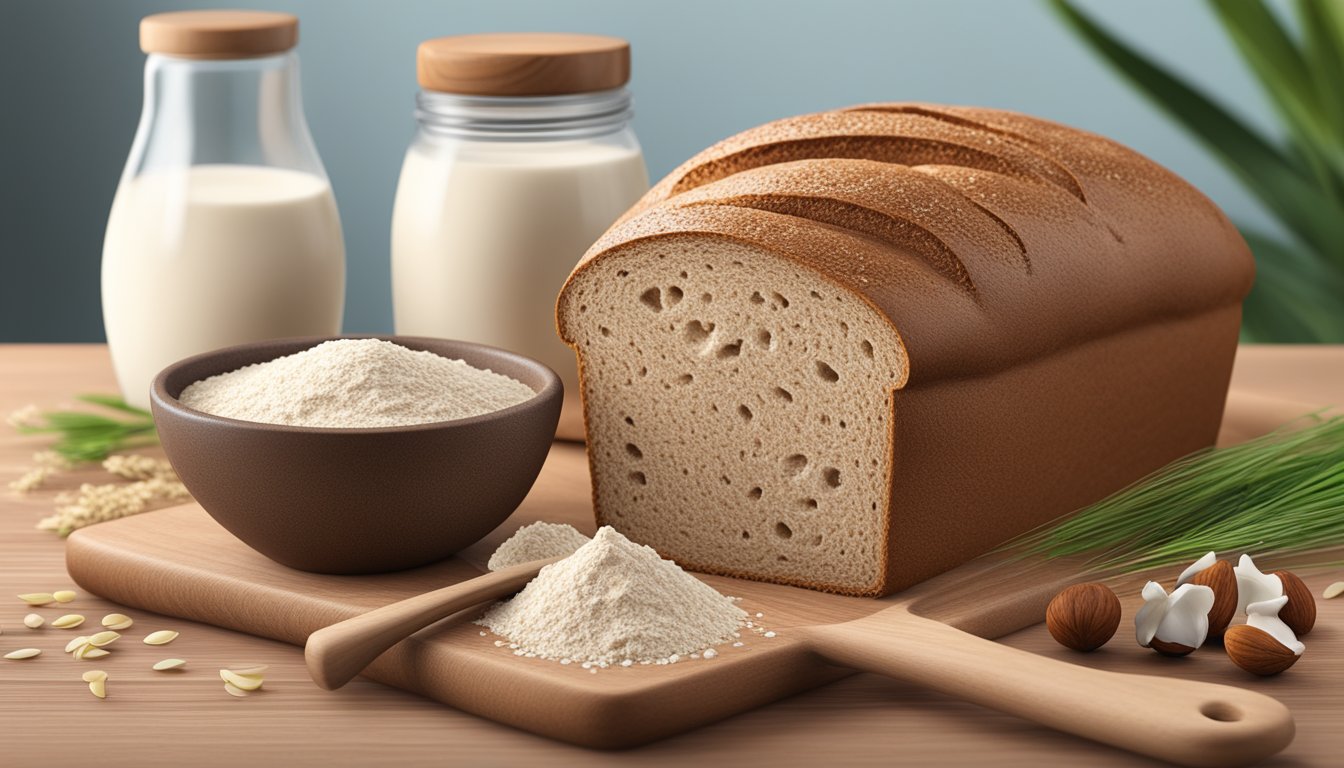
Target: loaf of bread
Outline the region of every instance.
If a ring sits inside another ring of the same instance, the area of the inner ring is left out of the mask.
[[[1240,305],[1253,280],[1253,258],[1235,229],[1210,201],[1169,171],[1106,138],[1005,111],[917,104],[875,104],[777,121],[740,134],[702,152],[668,176],[596,243],[576,268],[557,301],[559,331],[578,356],[597,519],[691,569],[857,595],[888,594],[969,560],[1014,536],[1101,498],[1182,455],[1211,444],[1217,435],[1239,329]]]

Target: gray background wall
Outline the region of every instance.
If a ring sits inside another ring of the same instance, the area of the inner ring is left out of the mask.
[[[655,179],[701,148],[732,133],[774,118],[872,100],[920,100],[993,106],[1025,111],[1109,135],[1183,174],[1238,219],[1271,227],[1247,196],[1193,144],[1091,57],[1037,0],[687,0],[654,3],[629,0],[383,0],[74,1],[0,0],[0,341],[100,341],[99,262],[107,211],[133,136],[141,104],[143,56],[137,48],[138,18],[157,11],[205,7],[257,7],[290,11],[300,16],[305,110],[338,198],[344,223],[350,273],[344,328],[352,332],[391,330],[388,234],[394,187],[404,149],[413,129],[414,49],[422,38],[483,31],[584,31],[622,36],[633,41],[636,126]],[[1268,123],[1268,109],[1202,2],[1195,0],[1089,0],[1088,10],[1258,123]]]

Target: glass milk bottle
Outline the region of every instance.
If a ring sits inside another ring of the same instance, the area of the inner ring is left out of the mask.
[[[297,19],[288,14],[234,11],[194,11],[153,15],[141,21],[140,46],[147,54],[142,117],[108,220],[102,262],[102,297],[105,329],[121,391],[129,403],[147,408],[150,383],[160,369],[179,359],[219,347],[276,337],[339,333],[344,297],[344,245],[336,204],[304,119],[298,82]]]
[[[582,253],[649,188],[641,149],[629,124],[632,114],[627,84],[630,65],[628,42],[616,38],[565,34],[489,34],[441,38],[422,43],[418,51],[418,130],[405,157],[393,211],[391,247],[396,332],[400,334],[439,336],[491,344],[535,358],[558,372],[565,385],[565,405],[558,432],[562,438],[583,439],[575,355],[556,336],[554,310],[558,292]]]

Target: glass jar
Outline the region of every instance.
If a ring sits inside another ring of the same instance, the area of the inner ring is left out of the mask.
[[[615,38],[569,35],[477,35],[427,41],[419,50],[418,130],[405,157],[394,207],[391,244],[396,333],[448,337],[498,346],[537,359],[555,370],[564,381],[566,401],[558,433],[562,438],[583,439],[575,354],[556,336],[554,307],[559,290],[586,249],[649,188],[641,149],[630,126],[632,98],[624,86],[629,70],[629,44]]]
[[[304,118],[298,80],[297,19],[290,15],[258,12],[202,11],[150,15],[141,24],[141,48],[147,53],[144,106],[137,133],[109,215],[102,260],[102,292],[105,329],[121,391],[129,403],[147,408],[150,383],[159,370],[179,359],[219,347],[277,337],[339,333],[344,299],[344,245],[336,203]]]

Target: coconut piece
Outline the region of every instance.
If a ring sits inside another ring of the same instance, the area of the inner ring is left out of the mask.
[[[1215,595],[1212,589],[1204,585],[1183,584],[1169,594],[1158,582],[1150,581],[1145,586],[1142,593],[1145,603],[1136,617],[1136,637],[1140,645],[1176,655],[1188,653],[1200,647],[1207,638],[1209,626],[1208,615],[1214,604]]]
[[[1271,600],[1284,594],[1283,582],[1278,576],[1261,572],[1255,565],[1253,560],[1248,554],[1243,554],[1234,568],[1238,589],[1238,613],[1245,613],[1249,604]]]
[[[1299,657],[1305,651],[1305,645],[1298,639],[1293,631],[1279,616],[1279,612],[1288,601],[1288,597],[1284,595],[1274,599],[1252,603],[1247,606],[1247,625],[1264,631]]]
[[[1199,573],[1214,565],[1217,561],[1216,552],[1210,551],[1193,563],[1182,572],[1176,582],[1177,587],[1182,586]]]

